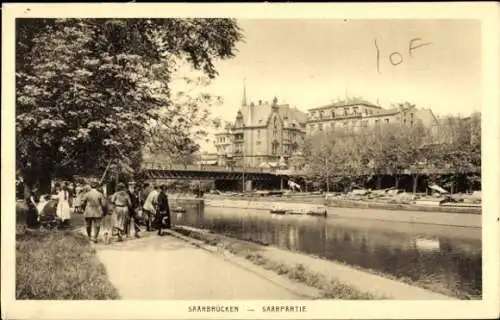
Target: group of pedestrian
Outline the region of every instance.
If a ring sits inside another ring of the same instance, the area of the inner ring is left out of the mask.
[[[29,228],[36,228],[40,222],[41,218],[45,213],[49,212],[49,215],[54,212],[54,219],[57,219],[61,225],[66,226],[70,224],[71,218],[71,209],[74,195],[72,185],[67,182],[62,183],[55,183],[54,187],[49,195],[38,196],[38,188],[35,186],[25,197],[25,203],[27,207],[27,212],[26,223]]]
[[[127,187],[122,183],[118,183],[115,193],[111,195],[108,203],[103,194],[97,190],[98,184],[91,185],[91,190],[85,193],[81,198],[81,205],[83,209],[83,214],[85,218],[87,235],[91,241],[97,242],[101,226],[101,219],[111,211],[112,219],[112,235],[120,241],[125,237],[130,235],[132,227],[134,228],[134,237],[140,238],[140,227],[141,221],[146,227],[147,231],[151,231],[156,228],[159,236],[163,235],[162,230],[171,227],[168,199],[165,186],[160,187],[154,186],[151,190],[148,185],[144,185],[143,190],[136,190],[136,182],[130,182]]]
[[[36,186],[25,198],[25,202],[28,208],[28,212],[26,221],[29,228],[37,227],[44,211],[52,211],[61,225],[68,225],[71,219],[71,213],[80,213],[84,215],[87,235],[91,241],[97,242],[101,227],[102,218],[111,214],[112,234],[120,241],[131,235],[133,227],[135,237],[140,239],[141,224],[149,231],[157,230],[159,236],[163,235],[162,231],[171,227],[169,204],[165,185],[160,186],[145,184],[138,189],[135,182],[128,182],[128,189],[124,183],[118,183],[115,191],[108,200],[97,182],[86,185],[78,185],[74,186],[66,182],[64,183],[55,183],[53,191],[50,195],[39,197]],[[54,210],[47,210],[49,202]]]

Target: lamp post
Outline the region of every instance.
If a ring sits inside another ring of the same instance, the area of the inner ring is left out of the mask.
[[[244,194],[246,190],[245,185],[245,157],[244,152],[243,150],[242,163],[243,167],[242,176],[242,191]]]

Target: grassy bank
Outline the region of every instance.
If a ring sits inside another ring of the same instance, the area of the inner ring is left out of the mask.
[[[118,299],[119,295],[108,279],[105,268],[98,260],[93,249],[86,238],[72,230],[60,231],[36,231],[26,230],[17,234],[16,239],[16,299],[55,300],[95,300]]]
[[[181,228],[174,228],[175,231],[191,238],[199,240],[209,245],[225,249],[235,255],[245,258],[251,262],[268,270],[273,271],[280,275],[284,275],[293,280],[321,290],[325,299],[337,299],[354,300],[359,299],[363,300],[380,299],[384,299],[384,297],[371,295],[371,294],[361,292],[335,280],[331,280],[320,274],[310,271],[305,266],[298,264],[292,267],[270,260],[259,253],[260,249],[260,245],[235,239],[230,239],[226,237],[222,237],[216,234],[195,232]]]

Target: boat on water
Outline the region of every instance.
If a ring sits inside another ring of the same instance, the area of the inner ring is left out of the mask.
[[[327,217],[327,208],[323,206],[320,206],[311,210],[307,210],[307,213],[305,214],[312,216]]]
[[[307,212],[303,209],[298,209],[296,210],[291,210],[287,213],[289,214],[294,215],[305,215],[306,213]]]
[[[270,212],[272,214],[281,214],[283,215],[289,213],[287,210],[283,209],[271,209]]]
[[[311,209],[301,208],[294,209],[290,209],[288,210],[283,208],[277,207],[273,207],[270,211],[271,214],[294,215],[303,215],[316,216],[325,217],[327,216],[327,212],[326,207],[319,207]]]

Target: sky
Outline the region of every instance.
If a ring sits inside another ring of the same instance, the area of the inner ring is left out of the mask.
[[[237,20],[243,31],[245,39],[237,45],[236,57],[226,61],[217,61],[215,65],[219,75],[204,91],[221,96],[224,103],[220,106],[212,109],[213,114],[231,122],[241,105],[243,88],[245,82],[248,101],[271,101],[275,95],[280,103],[287,103],[303,111],[327,104],[334,100],[350,97],[361,97],[387,108],[393,103],[408,101],[420,108],[431,108],[436,115],[457,114],[467,115],[480,109],[481,93],[481,43],[480,20],[382,20],[302,19],[286,20],[282,19],[264,20]],[[204,143],[202,149],[213,152],[212,143]],[[410,45],[416,48],[409,52]]]

